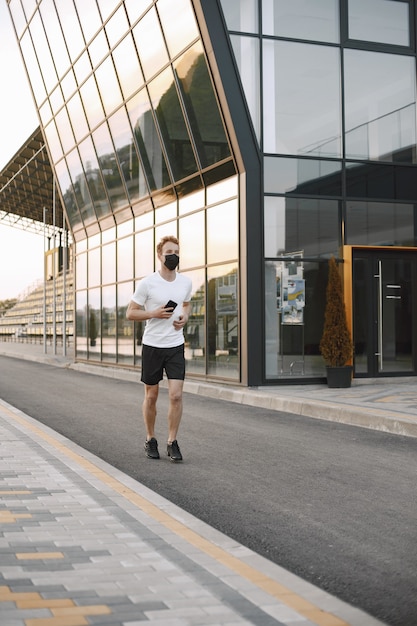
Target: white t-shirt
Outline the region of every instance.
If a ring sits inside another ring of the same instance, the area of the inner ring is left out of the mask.
[[[184,338],[183,329],[176,330],[173,325],[174,320],[179,319],[182,313],[182,306],[183,302],[189,302],[191,297],[192,285],[190,278],[179,273],[176,273],[176,277],[174,281],[166,281],[158,271],[140,280],[132,297],[133,301],[147,310],[153,310],[165,304],[170,300],[178,303],[173,312],[172,316],[168,319],[151,318],[146,321],[145,329],[142,341],[143,344],[154,347],[175,347],[184,343]]]

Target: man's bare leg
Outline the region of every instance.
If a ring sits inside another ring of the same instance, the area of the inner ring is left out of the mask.
[[[155,426],[157,410],[156,409],[156,405],[158,397],[159,389],[159,385],[158,384],[154,385],[145,385],[145,393],[142,408],[146,431],[146,436],[147,440],[148,440],[155,436]]]
[[[182,416],[183,404],[182,400],[184,380],[171,379],[168,381],[169,393],[168,427],[168,443],[172,443],[172,441],[176,440],[179,427]]]

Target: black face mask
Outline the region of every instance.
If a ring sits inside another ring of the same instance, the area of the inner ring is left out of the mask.
[[[165,256],[165,260],[164,264],[170,271],[175,270],[179,263],[179,256],[176,254],[168,254],[166,255]]]

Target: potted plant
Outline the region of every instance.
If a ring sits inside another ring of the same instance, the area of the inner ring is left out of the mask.
[[[348,327],[344,302],[341,277],[334,257],[329,258],[329,272],[326,293],[326,300],[324,324],[322,337],[320,343],[320,351],[326,363],[327,375],[327,382],[329,387],[350,387],[352,368],[350,363],[353,353],[353,345],[350,332]]]
[[[89,321],[89,330],[90,346],[92,347],[96,347],[97,331],[96,316],[94,310],[90,308]]]

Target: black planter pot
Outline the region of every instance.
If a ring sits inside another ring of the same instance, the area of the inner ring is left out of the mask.
[[[326,367],[327,373],[327,383],[329,388],[348,388],[351,386],[352,372],[352,366],[348,365],[349,366],[334,367],[328,366]]]

